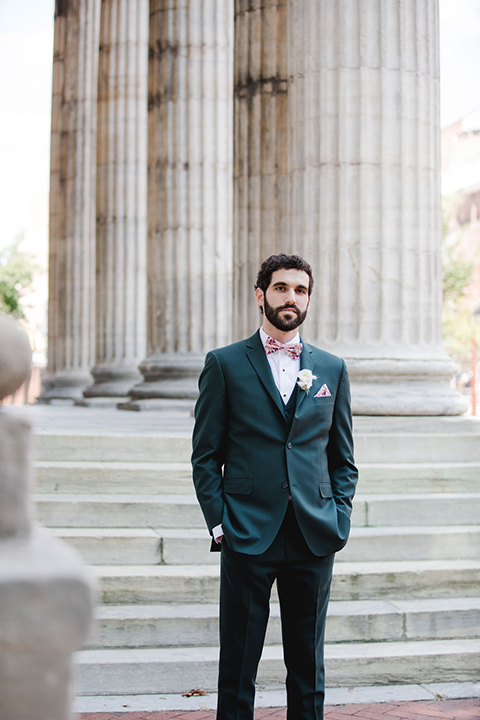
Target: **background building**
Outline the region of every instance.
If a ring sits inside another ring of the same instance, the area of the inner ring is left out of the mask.
[[[464,382],[469,382],[472,362],[471,353],[472,336],[479,333],[478,323],[475,318],[480,316],[480,289],[480,109],[468,114],[442,131],[442,194],[444,225],[444,255],[451,268],[461,277],[463,271],[465,278],[465,288],[455,302],[455,308],[450,309],[446,306],[445,338],[448,350],[462,367]],[[448,313],[454,311],[454,322],[449,322]]]

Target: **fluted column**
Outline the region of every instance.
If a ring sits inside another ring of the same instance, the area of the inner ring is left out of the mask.
[[[90,372],[94,357],[95,222],[95,174],[97,74],[98,62],[99,0],[56,0],[52,117],[50,223],[49,369],[53,374],[52,385],[44,394],[42,399],[68,398],[79,399],[83,390],[92,380]]]
[[[96,361],[92,372],[96,383],[84,392],[85,397],[108,396],[126,396],[130,388],[142,378],[137,368],[146,351],[146,268],[147,214],[147,101],[149,0],[102,0],[101,9],[97,128],[97,187],[96,342]]]
[[[231,290],[232,115],[233,51],[233,3],[229,0],[151,0],[150,10],[148,213],[148,355],[141,365],[144,381],[130,392],[133,398],[181,398],[196,397],[197,379],[206,350],[226,343],[230,340]]]
[[[339,2],[302,0],[251,3],[246,0],[237,0],[235,23],[235,146],[234,327],[243,337],[260,322],[250,290],[258,263],[272,252],[298,252],[312,264],[316,280],[310,314],[303,334],[308,340],[345,358],[351,375],[354,413],[416,415],[457,414],[465,410],[463,398],[448,385],[455,368],[442,349],[441,308],[439,149],[438,0],[364,0]]]
[[[55,10],[54,45],[52,75],[51,135],[50,154],[49,222],[49,277],[48,320],[48,351],[46,372],[42,376],[42,392],[38,401],[41,403],[47,401],[47,393],[54,386],[57,357],[56,349],[57,339],[57,240],[59,236],[61,227],[61,202],[60,159],[62,116],[62,104],[64,80],[65,52],[65,16],[59,13],[60,8],[57,3]]]
[[[291,153],[288,131],[288,53],[286,44],[288,35],[288,0],[266,0],[254,3],[236,0],[235,9],[234,125],[234,179],[233,308],[233,329],[236,340],[251,334],[260,323],[258,306],[252,293],[258,269],[265,257],[292,246],[292,238],[288,237],[289,187],[289,157]]]

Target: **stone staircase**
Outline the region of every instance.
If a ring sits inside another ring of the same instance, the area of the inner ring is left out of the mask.
[[[478,681],[480,660],[480,424],[454,419],[405,420],[356,418],[356,455],[361,474],[355,505],[351,540],[336,561],[327,629],[327,685],[340,686]],[[208,552],[210,541],[193,493],[189,466],[190,442],[188,433],[111,434],[104,428],[98,432],[40,432],[37,436],[37,511],[40,521],[78,550],[96,570],[102,602],[90,646],[77,655],[78,689],[84,695],[183,693],[197,686],[214,691],[216,683],[217,641],[218,555]],[[284,678],[278,606],[274,593],[267,640],[258,679],[259,689],[282,687]]]

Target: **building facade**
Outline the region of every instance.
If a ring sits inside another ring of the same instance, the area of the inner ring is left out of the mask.
[[[197,377],[207,350],[251,334],[261,322],[252,291],[259,263],[273,252],[301,253],[312,265],[316,280],[304,337],[310,342],[345,358],[350,372],[354,413],[370,415],[456,415],[466,410],[463,397],[449,386],[455,367],[442,348],[442,329],[438,11],[438,0],[361,0],[352,4],[318,0],[57,0],[55,15],[50,243],[49,371],[43,399],[110,396],[154,403],[159,398],[195,398]]]

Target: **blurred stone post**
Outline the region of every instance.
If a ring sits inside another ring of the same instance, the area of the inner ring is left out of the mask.
[[[92,588],[90,576],[76,552],[32,522],[32,511],[29,496],[31,477],[30,457],[31,429],[27,422],[0,409],[0,717],[10,720],[66,720],[71,717],[71,655],[84,641],[91,623],[92,607]],[[28,339],[8,318],[0,315],[0,400],[12,393],[23,383],[30,369],[31,355]]]

